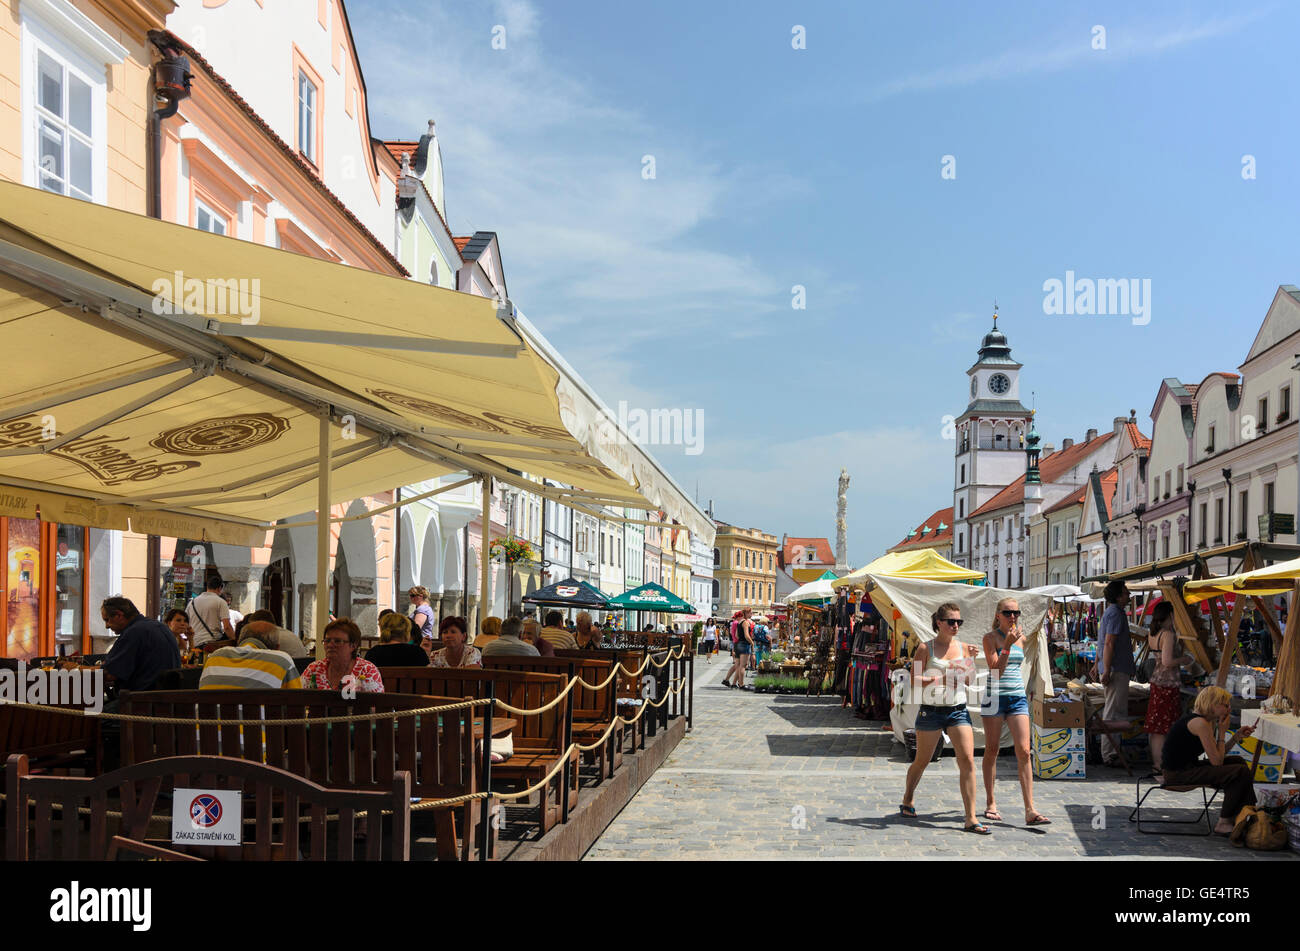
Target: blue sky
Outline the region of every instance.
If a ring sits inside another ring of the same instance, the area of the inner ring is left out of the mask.
[[[919,4],[804,3],[410,2],[350,0],[348,7],[365,77],[375,135],[414,139],[436,118],[445,164],[448,221],[454,232],[498,231],[511,297],[611,406],[700,408],[704,414],[703,453],[650,447],[679,483],[726,520],[776,533],[833,536],[836,476],[849,468],[849,560],[864,564],[951,498],[953,442],[942,439],[943,417],[965,409],[969,368],[996,299],[1044,440],[1056,443],[1136,409],[1144,431],[1160,379],[1173,375],[1190,382],[1240,364],[1279,284],[1300,282],[1297,254],[1296,8],[1265,3]],[[1080,277],[1150,279],[1150,324],[1137,327],[1129,317],[1045,315],[1043,283],[1070,270]],[[806,310],[791,308],[793,285],[806,287]],[[792,49],[793,26],[806,28],[806,49]],[[491,48],[495,25],[505,26],[506,49]],[[655,156],[655,179],[642,178],[644,155]],[[1254,156],[1255,179],[1243,179],[1243,156]],[[944,156],[952,156],[955,178],[941,178]],[[1105,27],[1105,49],[1094,49],[1095,26]]]

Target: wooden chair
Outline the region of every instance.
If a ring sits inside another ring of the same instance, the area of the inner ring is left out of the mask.
[[[545,713],[517,718],[520,724],[513,734],[514,753],[510,759],[493,766],[493,778],[519,786],[529,786],[538,782],[555,767],[561,755],[573,743],[572,698],[571,693]],[[554,701],[567,685],[567,677],[542,668],[514,662],[537,660],[529,657],[484,658],[484,673],[511,671],[531,675],[524,678],[507,678],[502,680],[498,698],[519,709],[538,709]],[[576,807],[579,790],[576,750],[566,764],[539,794],[539,821],[543,835],[558,821],[567,821],[569,813]]]
[[[386,719],[381,718],[334,725],[322,721],[348,715],[406,710],[459,703],[462,697],[361,693],[346,701],[338,691],[298,690],[124,691],[121,702],[122,713],[190,719],[287,719],[306,716],[321,722],[306,724],[201,726],[183,723],[125,723],[123,729],[123,763],[129,765],[175,755],[221,755],[275,766],[328,788],[373,791],[387,789],[398,771],[411,775],[411,796],[421,801],[460,797],[477,791],[481,765],[476,758],[472,722],[477,710]],[[485,804],[479,799],[432,811],[439,859],[470,858]]]
[[[230,858],[299,860],[303,845],[310,860],[409,860],[410,775],[404,771],[393,773],[386,790],[331,790],[274,766],[227,757],[193,756],[166,757],[132,765],[95,778],[30,775],[28,758],[18,753],[8,758],[6,783],[9,811],[6,833],[6,857],[8,861],[44,860],[106,860],[124,849],[147,856],[173,858]],[[243,843],[239,848],[177,844],[147,838],[152,815],[169,807],[160,794],[179,787],[239,791],[243,804]],[[388,856],[384,856],[382,810],[391,811],[393,832]],[[356,822],[359,813],[366,818],[366,832],[358,833]],[[110,804],[119,806],[120,817],[109,816]],[[83,822],[79,809],[87,809],[89,822]]]
[[[589,745],[604,735],[615,718],[617,711],[618,678],[597,691],[584,686],[576,687],[573,694],[574,710],[574,736],[576,742]],[[615,663],[614,658],[606,655],[614,652],[582,650],[556,649],[554,658],[537,658],[558,665],[567,661],[572,664],[575,674],[589,684],[600,684],[609,678]],[[616,770],[622,765],[624,724],[618,723],[600,747],[585,754],[597,767],[599,779],[612,778]]]
[[[31,771],[36,772],[59,768],[80,767],[93,774],[102,770],[101,720],[98,716],[61,714],[48,711],[2,704],[0,708],[0,757],[6,758],[12,754],[26,754]]]

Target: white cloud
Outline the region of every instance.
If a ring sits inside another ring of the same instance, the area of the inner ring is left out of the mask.
[[[1048,48],[1028,47],[1012,50],[974,62],[943,67],[935,70],[913,73],[875,86],[865,94],[866,101],[877,102],[908,93],[966,86],[1034,74],[1057,72],[1085,64],[1097,64],[1107,60],[1139,58],[1234,32],[1271,11],[1258,10],[1233,16],[1214,18],[1196,25],[1123,28],[1107,28],[1107,49],[1093,50],[1091,29],[1082,29],[1070,40],[1063,40]]]
[[[748,439],[731,440],[709,432],[698,475],[702,496],[715,498],[718,517],[739,524],[794,535],[826,536],[834,543],[837,481],[841,467],[850,470],[847,520],[850,563],[860,567],[900,540],[920,520],[952,502],[952,441],[942,440],[938,424],[931,430],[903,427],[852,429],[821,435],[782,438],[777,434],[760,446]],[[695,474],[686,470],[679,481],[694,484]],[[772,512],[780,511],[782,525],[773,525]]]
[[[752,214],[756,195],[793,196],[808,187],[779,169],[725,166],[712,156],[713,145],[637,111],[610,103],[595,86],[547,49],[546,23],[533,4],[520,0],[498,0],[489,13],[506,28],[507,49],[493,50],[488,22],[442,4],[416,17],[398,8],[390,28],[364,37],[365,62],[385,64],[367,71],[372,100],[385,112],[376,124],[387,137],[413,137],[430,117],[436,118],[446,168],[449,224],[457,234],[479,229],[499,231],[509,292],[545,333],[581,322],[584,337],[613,348],[628,341],[670,341],[711,326],[725,332],[744,319],[789,306],[789,279],[768,272],[763,263],[697,236],[697,229],[740,208]],[[655,156],[656,178],[642,178],[642,156]]]

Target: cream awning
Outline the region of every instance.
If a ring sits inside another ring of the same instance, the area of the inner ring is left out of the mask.
[[[663,511],[712,544],[713,524],[640,446],[619,439],[602,404],[510,305],[237,240],[9,183],[0,183],[0,338],[7,369],[0,391],[0,504],[48,518],[153,533],[260,546],[272,521],[316,508],[321,414],[331,414],[329,499],[343,502],[457,471],[489,475],[599,516],[603,504]],[[575,486],[573,490],[545,488],[522,472]],[[565,422],[577,419],[587,423],[576,437]]]
[[[949,582],[975,581],[985,577],[983,572],[963,568],[949,561],[933,549],[915,549],[887,553],[865,566],[832,582],[832,587],[837,590],[848,587],[861,587],[869,581],[869,576],[877,575]]]
[[[1251,571],[1228,576],[1187,582],[1182,589],[1185,602],[1192,604],[1211,599],[1223,594],[1245,594],[1258,597],[1264,597],[1291,593],[1300,577],[1300,558]]]

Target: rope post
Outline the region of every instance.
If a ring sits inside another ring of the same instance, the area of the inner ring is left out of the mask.
[[[687,726],[688,730],[693,728],[693,684],[694,652],[691,652],[689,659],[688,668],[687,701],[686,710]]]
[[[560,774],[563,784],[561,796],[561,822],[567,824],[569,817],[571,784],[575,777],[573,772],[574,768],[572,755],[573,735],[573,696],[571,693],[565,706],[564,738],[565,754],[564,766]],[[570,676],[570,684],[574,684],[574,666],[571,662],[569,666]],[[543,789],[541,801],[543,810],[545,809],[546,795]]]
[[[489,702],[484,708],[484,738],[481,767],[481,789],[486,794],[482,800],[480,822],[480,861],[488,862],[492,837],[491,820],[491,744],[493,733],[493,713],[495,706],[495,681],[487,680],[487,698]]]
[[[643,728],[642,737],[642,749],[644,749],[645,736],[647,730],[653,739],[657,734],[658,710],[646,711],[646,715],[641,718],[649,724]],[[648,637],[642,649],[642,668],[647,672],[650,668],[646,666],[645,661],[651,658],[650,649],[648,645]],[[642,691],[642,703],[645,704],[649,702],[645,696],[644,685]],[[652,675],[657,692],[658,680],[656,674]]]

